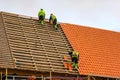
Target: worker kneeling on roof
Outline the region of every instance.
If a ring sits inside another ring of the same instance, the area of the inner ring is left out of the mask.
[[[57,29],[58,25],[57,27],[57,19],[55,15],[51,13],[50,15],[49,22],[49,23],[53,25],[53,28]]]
[[[69,53],[70,57],[71,55],[72,63],[72,67],[76,69],[78,69],[78,65],[79,53],[76,51],[72,51],[70,52]]]
[[[40,23],[40,24],[44,24],[45,15],[46,15],[44,10],[42,9],[40,9],[39,13],[38,11],[38,15]]]

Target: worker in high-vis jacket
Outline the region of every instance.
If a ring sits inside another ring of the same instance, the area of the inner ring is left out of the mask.
[[[39,13],[38,11],[38,16],[40,23],[40,24],[44,24],[45,15],[46,15],[44,10],[43,9],[40,9]]]
[[[50,15],[49,22],[49,23],[53,25],[53,28],[57,29],[58,25],[57,27],[57,19],[55,15],[51,13]]]
[[[72,67],[76,69],[78,69],[78,65],[79,53],[76,51],[72,51],[70,52],[69,53],[70,57],[71,55],[72,63]]]

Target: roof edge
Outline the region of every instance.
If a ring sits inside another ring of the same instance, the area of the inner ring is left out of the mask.
[[[68,25],[72,25],[78,27],[84,27],[94,29],[106,31],[118,33],[120,33],[120,32],[110,30],[106,29],[98,28],[90,26],[84,25],[74,24],[70,23],[61,23],[61,25],[64,24],[63,25],[67,24]]]
[[[2,11],[0,11],[0,13],[4,14],[8,14],[8,15],[21,17],[29,19],[39,20],[38,19],[37,17],[33,17],[20,14],[11,13]],[[46,19],[44,20],[47,22],[50,20]]]
[[[105,75],[93,74],[87,74],[90,76],[94,76],[101,77],[112,78],[120,78],[119,76],[113,76]]]

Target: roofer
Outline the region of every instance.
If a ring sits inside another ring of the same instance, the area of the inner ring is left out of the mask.
[[[57,27],[57,19],[55,15],[51,13],[50,15],[49,22],[49,23],[53,25],[53,28],[57,29],[58,25]]]
[[[72,66],[73,68],[78,69],[78,65],[79,53],[76,51],[70,51],[69,54],[71,56],[72,62]]]
[[[40,24],[44,24],[45,15],[46,15],[44,10],[42,9],[40,9],[39,13],[38,11],[38,15],[40,23]]]

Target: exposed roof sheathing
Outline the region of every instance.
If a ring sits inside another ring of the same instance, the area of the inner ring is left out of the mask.
[[[68,42],[61,28],[60,28],[57,30],[51,27],[51,25],[47,22],[46,21],[44,25],[40,25],[39,21],[38,20],[31,17],[22,16],[20,15],[3,12],[1,12],[0,15],[0,19],[2,23],[2,25],[0,25],[0,30],[2,27],[2,31],[1,29],[0,34],[3,34],[3,31],[5,36],[1,37],[0,41],[2,41],[5,43],[0,42],[0,45],[4,45],[5,44],[9,47],[7,52],[5,53],[4,51],[4,53],[0,51],[0,60],[3,64],[0,64],[0,67],[8,68],[12,68],[9,66],[10,63],[13,69],[30,70],[42,72],[50,72],[73,74],[75,75],[79,73],[78,72],[73,70],[74,71],[70,71],[64,67],[63,63],[64,61],[64,55],[66,55],[69,57],[68,63],[71,60],[68,54],[68,51],[72,50],[71,46]],[[0,50],[1,50],[5,51],[6,47],[5,49],[1,48],[4,46],[0,46]],[[7,61],[8,57],[5,58],[4,56],[10,56],[10,59],[8,60]],[[5,66],[4,63],[9,63],[9,64],[5,64]],[[3,59],[5,59],[4,62],[3,61]],[[4,41],[5,39],[6,41],[6,42]]]
[[[82,26],[75,25],[71,24],[61,24],[61,26],[64,32],[68,39],[74,50],[76,50],[80,53],[79,64],[79,73],[85,75],[94,75],[98,76],[115,77],[120,77],[120,33],[110,31],[99,29],[93,28]]]

